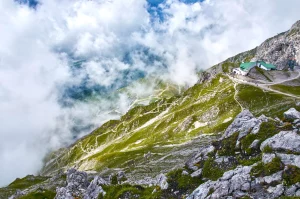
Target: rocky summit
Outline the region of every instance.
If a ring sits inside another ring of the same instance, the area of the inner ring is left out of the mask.
[[[299,61],[300,22],[297,22],[290,30],[267,40],[255,49],[239,54],[200,73],[198,83],[180,93],[171,93],[155,100],[147,105],[135,105],[118,120],[109,121],[69,146],[50,153],[44,158],[44,166],[37,175],[31,175],[17,179],[7,186],[0,189],[0,198],[21,199],[50,198],[61,199],[146,199],[155,198],[159,199],[180,198],[194,199],[211,198],[251,198],[255,199],[266,198],[295,198],[300,197],[300,75]],[[256,66],[245,76],[233,74],[232,69],[237,68],[243,62],[257,61],[262,60],[276,66],[278,70],[264,70]],[[296,58],[296,65],[292,70],[287,64],[291,56]]]

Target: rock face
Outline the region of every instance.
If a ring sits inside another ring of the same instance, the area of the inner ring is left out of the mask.
[[[267,146],[271,147],[273,150],[278,151],[285,151],[300,152],[300,136],[294,131],[283,131],[266,140],[261,144],[260,149],[262,150]]]
[[[225,138],[229,137],[234,134],[234,133],[239,132],[239,136],[238,139],[240,139],[245,136],[250,132],[254,134],[258,133],[261,123],[267,120],[268,119],[264,116],[258,117],[260,118],[255,118],[252,113],[248,110],[244,110],[239,114],[238,114],[234,121],[232,123],[226,130],[222,138],[222,139]]]
[[[157,185],[163,190],[167,189],[168,187],[167,177],[163,174],[161,174],[157,176]]]
[[[247,166],[243,167],[239,167],[234,170],[229,171],[224,173],[222,177],[217,181],[208,181],[197,188],[187,199],[201,199],[208,198],[208,197],[213,199],[221,198],[230,195],[237,196],[241,196],[246,195],[246,191],[250,190],[251,180],[250,176],[251,166]]]
[[[90,199],[94,199],[98,198],[99,194],[105,194],[105,193],[101,186],[104,185],[108,185],[108,184],[105,180],[98,176],[95,177],[91,183],[89,183],[87,175],[87,173],[78,171],[75,169],[69,169],[67,172],[67,186],[65,187],[57,188],[56,192],[57,192],[55,199],[70,199],[79,198]]]
[[[294,108],[289,109],[288,111],[284,112],[284,115],[285,119],[293,120],[300,119],[300,112],[299,112]]]
[[[186,162],[186,166],[190,169],[195,171],[199,169],[198,168],[195,164],[201,161],[205,160],[209,158],[208,155],[210,153],[214,151],[215,149],[215,147],[211,145],[207,146],[206,146],[200,149],[198,153],[197,153],[191,158]]]
[[[263,60],[267,62],[271,63],[277,66],[278,69],[282,69],[287,68],[287,63],[290,57],[296,57],[297,63],[299,63],[300,59],[300,50],[299,52],[300,46],[300,21],[297,21],[292,27],[289,31],[278,35],[274,37],[269,39],[257,48],[256,54],[254,60],[253,58],[254,61],[259,60]]]

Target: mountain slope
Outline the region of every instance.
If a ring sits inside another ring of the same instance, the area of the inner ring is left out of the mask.
[[[192,193],[194,189],[203,183],[193,194],[198,198],[197,191],[207,185],[205,197],[214,194],[217,185],[212,186],[208,182],[217,180],[228,170],[233,170],[239,165],[251,165],[260,162],[263,149],[248,149],[257,137],[260,144],[280,131],[286,130],[290,131],[296,126],[286,119],[282,121],[283,113],[293,107],[299,108],[299,94],[297,90],[299,71],[291,72],[286,71],[266,72],[265,76],[270,77],[271,82],[257,75],[253,75],[245,78],[229,76],[231,69],[238,66],[242,61],[248,61],[252,59],[261,59],[270,60],[278,63],[280,68],[284,68],[284,61],[292,52],[298,55],[298,47],[299,34],[297,22],[290,31],[279,35],[266,41],[259,47],[233,57],[201,73],[199,82],[192,87],[181,93],[164,94],[164,89],[160,90],[161,95],[153,100],[149,105],[143,106],[137,102],[120,120],[112,120],[107,122],[88,135],[82,138],[70,146],[51,153],[45,159],[45,165],[41,171],[40,175],[53,177],[37,185],[32,185],[21,194],[16,194],[16,198],[31,192],[39,192],[37,186],[44,187],[41,189],[55,191],[52,186],[54,179],[61,179],[65,178],[63,174],[67,171],[67,185],[59,181],[58,187],[67,186],[58,191],[57,198],[63,198],[70,192],[75,191],[72,183],[79,177],[80,181],[77,195],[82,197],[90,187],[98,187],[98,193],[108,192],[104,198],[134,198],[134,193],[139,198],[180,198]],[[246,131],[239,129],[231,130],[237,118],[246,113],[248,114],[240,121],[241,128],[248,127],[245,123],[250,118],[263,125],[258,127],[256,137],[249,133],[254,130],[255,125]],[[270,50],[277,47],[278,42],[286,42],[287,48],[282,48],[278,51],[280,56],[275,59]],[[8,187],[0,190],[0,194],[10,192],[17,191]],[[228,164],[222,164],[228,155],[234,159]],[[198,157],[202,161],[194,161],[192,157]],[[201,155],[204,146],[206,156]],[[176,89],[165,86],[172,91],[176,91]],[[247,168],[249,172],[256,165]],[[266,172],[261,176],[274,174]],[[119,92],[129,92],[126,88]],[[236,151],[244,155],[236,155]],[[99,180],[99,175],[103,177],[103,180]],[[90,183],[93,176],[97,177]],[[76,168],[83,173],[70,168]],[[158,175],[162,173],[167,173],[167,175]],[[138,187],[145,184],[147,187]],[[257,118],[263,114],[265,117]],[[218,156],[222,156],[222,162]],[[265,165],[258,169],[262,170]],[[293,45],[295,50],[291,51]],[[122,181],[129,183],[125,185]],[[193,164],[189,164],[192,160]]]

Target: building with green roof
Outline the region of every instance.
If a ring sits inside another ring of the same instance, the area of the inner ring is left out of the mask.
[[[244,76],[247,75],[252,68],[257,67],[261,68],[265,70],[276,70],[276,66],[273,65],[265,62],[263,61],[257,61],[255,62],[249,62],[241,63],[240,68],[234,69],[233,72],[237,74],[244,75]]]

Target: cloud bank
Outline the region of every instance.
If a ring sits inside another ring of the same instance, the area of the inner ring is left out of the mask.
[[[70,143],[110,118],[118,118],[119,114],[126,112],[131,102],[127,95],[117,96],[113,99],[106,97],[107,93],[125,85],[140,77],[152,74],[161,74],[167,79],[181,85],[192,85],[198,80],[195,71],[206,68],[240,52],[253,48],[269,37],[286,30],[299,18],[300,1],[263,0],[259,1],[245,0],[229,0],[225,1],[209,0],[201,2],[193,2],[174,0],[167,0],[155,5],[143,0],[97,0],[93,1],[79,0],[41,0],[34,4],[30,1],[2,0],[0,4],[0,149],[0,186],[8,183],[15,178],[37,172],[42,165],[42,159],[48,151]],[[79,100],[67,94],[70,90],[76,94],[95,93],[100,96],[95,100]],[[137,85],[136,94],[143,93]],[[66,100],[67,105],[60,101]],[[75,66],[78,61],[82,64]],[[151,94],[151,89],[146,91]]]

